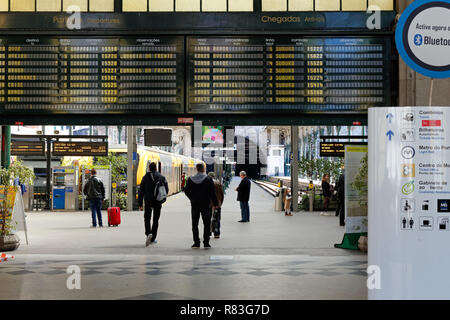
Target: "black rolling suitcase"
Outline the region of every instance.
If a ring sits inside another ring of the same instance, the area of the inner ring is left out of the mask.
[[[220,218],[221,213],[221,209],[220,208],[216,208],[212,213],[211,228],[211,233],[213,233],[215,235],[220,235],[219,223],[221,216]]]

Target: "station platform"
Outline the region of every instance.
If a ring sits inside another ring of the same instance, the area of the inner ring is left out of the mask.
[[[225,299],[239,300],[252,299],[367,299],[366,276],[367,256],[361,252],[336,249],[332,246],[341,241],[345,230],[339,226],[338,218],[333,216],[320,216],[319,212],[300,212],[289,218],[282,212],[274,212],[274,197],[255,184],[252,184],[250,203],[250,223],[238,223],[240,212],[235,190],[240,179],[234,179],[227,192],[222,210],[221,239],[211,239],[211,249],[191,249],[192,237],[189,201],[184,194],[177,194],[168,199],[162,210],[157,244],[145,247],[143,212],[122,212],[122,224],[118,227],[90,228],[91,220],[89,212],[38,212],[28,213],[29,246],[20,232],[21,244],[18,250],[10,253],[14,258],[0,264],[0,299],[210,299],[214,300]],[[65,286],[69,275],[66,271],[69,265],[78,265],[81,270],[81,290],[70,290]],[[103,216],[105,226],[107,220],[106,211]],[[200,234],[203,226],[200,221]]]

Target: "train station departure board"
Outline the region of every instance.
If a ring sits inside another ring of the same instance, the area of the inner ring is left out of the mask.
[[[11,155],[14,156],[28,156],[32,155],[37,156],[44,156],[45,154],[45,149],[44,142],[40,141],[18,141],[12,140],[11,143]]]
[[[184,73],[185,58],[183,37],[97,38],[91,36],[84,38],[52,38],[46,37],[28,38],[10,37],[0,40],[0,112],[78,113],[180,113],[184,112]]]
[[[261,37],[188,37],[188,57],[189,61],[188,80],[188,112],[304,112],[326,112],[365,111],[370,106],[381,106],[390,105],[391,88],[389,79],[390,65],[390,42],[388,38],[354,38],[348,37],[334,38],[289,37],[285,36]]]
[[[56,141],[52,143],[52,154],[55,156],[108,156],[108,142],[66,142]]]

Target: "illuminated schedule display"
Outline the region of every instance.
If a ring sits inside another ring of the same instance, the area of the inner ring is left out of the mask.
[[[328,111],[332,112],[359,111],[366,111],[369,106],[379,106],[390,105],[390,97],[391,93],[389,76],[390,62],[390,41],[385,38],[328,38],[294,37],[188,37],[188,57],[189,61],[188,80],[188,112],[301,112]]]
[[[108,142],[66,142],[56,141],[52,143],[52,154],[55,156],[108,156]]]
[[[0,41],[0,112],[30,112],[34,111],[48,113],[122,113],[126,112],[143,113],[177,113],[184,112],[184,37],[116,38],[19,38],[9,37]]]
[[[28,155],[43,156],[45,155],[45,149],[44,142],[40,141],[13,141],[15,140],[11,141],[11,155],[14,156],[24,156]]]

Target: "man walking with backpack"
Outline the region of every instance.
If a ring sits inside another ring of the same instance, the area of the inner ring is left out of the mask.
[[[218,205],[218,201],[214,184],[213,179],[205,174],[205,167],[203,163],[196,164],[196,166],[198,173],[193,176],[188,178],[184,192],[191,202],[191,209],[192,227],[194,244],[191,246],[193,249],[200,248],[200,242],[198,226],[201,215],[203,221],[204,231],[204,236],[203,240],[204,244],[204,248],[211,248],[209,243],[211,231],[211,218],[212,212]]]
[[[157,243],[156,239],[159,223],[159,221],[162,205],[166,201],[166,197],[169,191],[168,184],[166,178],[158,172],[156,163],[152,162],[149,167],[150,171],[143,177],[140,186],[138,200],[140,212],[143,210],[143,202],[145,199],[145,207],[144,220],[145,224],[146,246]],[[152,212],[153,214],[153,225],[151,225]]]
[[[90,179],[86,183],[83,189],[83,193],[88,201],[91,209],[92,215],[92,226],[94,229],[97,225],[96,216],[98,219],[99,227],[103,227],[101,210],[102,206],[102,202],[105,198],[105,190],[104,186],[102,182],[96,175],[96,170],[92,168]]]

